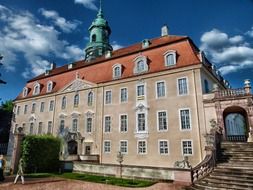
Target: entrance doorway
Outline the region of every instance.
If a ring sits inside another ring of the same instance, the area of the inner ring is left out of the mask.
[[[71,155],[76,155],[77,153],[77,142],[73,140],[72,140],[68,142],[68,153]]]
[[[230,107],[224,110],[224,119],[225,129],[226,139],[229,141],[239,142],[243,142],[247,141],[248,127],[247,113],[246,112],[243,108],[239,107]]]

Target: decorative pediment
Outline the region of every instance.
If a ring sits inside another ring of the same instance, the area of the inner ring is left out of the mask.
[[[71,117],[73,118],[77,118],[82,114],[80,112],[75,111],[71,113]]]
[[[68,115],[64,113],[60,113],[59,116],[60,119],[65,119],[67,116]]]
[[[95,116],[94,115],[95,113],[91,111],[87,111],[85,114],[87,118],[91,118]]]
[[[76,79],[69,84],[64,87],[61,91],[62,92],[66,92],[77,91],[85,89],[90,88],[93,86],[94,86],[94,84],[88,81],[86,81],[78,78]]]
[[[84,140],[84,136],[83,138],[80,132],[68,132],[65,137],[64,139],[67,141],[65,142],[74,141],[72,140],[76,141],[80,140]]]
[[[142,111],[140,112],[144,111],[149,110],[149,107],[145,106],[145,105],[141,103],[139,104],[135,107],[135,111]]]
[[[36,121],[36,118],[34,114],[32,114],[29,119],[29,122],[32,123]]]

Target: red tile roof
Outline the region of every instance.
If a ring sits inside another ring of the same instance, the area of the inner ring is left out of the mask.
[[[150,40],[151,44],[148,48],[142,48],[142,44],[138,43],[134,45],[128,47],[113,51],[111,58],[100,57],[90,62],[86,62],[83,60],[72,63],[74,65],[72,69],[68,69],[68,64],[54,69],[46,76],[44,73],[28,81],[26,87],[28,87],[30,90],[26,98],[30,97],[32,96],[33,86],[36,80],[40,83],[42,87],[40,95],[46,94],[46,87],[49,80],[53,81],[55,85],[52,92],[56,92],[60,90],[76,78],[76,72],[80,73],[79,74],[80,78],[95,83],[103,83],[108,82],[113,80],[112,69],[113,65],[119,63],[124,67],[121,79],[123,79],[136,76],[133,72],[134,64],[134,60],[137,56],[142,55],[147,56],[148,60],[149,67],[149,71],[144,74],[157,72],[165,70],[188,66],[190,65],[199,64],[200,60],[198,56],[198,49],[188,37],[182,36],[165,36]],[[164,53],[170,50],[176,51],[177,55],[177,61],[176,66],[170,67],[166,67],[164,64]],[[22,92],[16,99],[22,99]]]

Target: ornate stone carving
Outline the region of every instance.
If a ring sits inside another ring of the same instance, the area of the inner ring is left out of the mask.
[[[135,111],[142,111],[140,112],[147,110],[149,110],[149,107],[145,106],[145,105],[141,103],[137,105],[135,109]]]
[[[86,112],[85,114],[87,118],[91,118],[95,116],[94,115],[95,113],[91,111]]]
[[[68,116],[64,113],[60,113],[59,116],[60,119],[64,119]]]
[[[181,168],[188,169],[192,168],[192,167],[189,162],[188,159],[188,157],[186,156],[183,157],[185,158],[181,161],[177,161],[174,163],[174,167],[177,168]]]
[[[78,78],[72,82],[72,84],[67,87],[64,91],[68,92],[71,91],[77,91],[87,88],[91,87],[91,85],[86,83],[82,80]]]
[[[78,118],[81,114],[82,113],[76,112],[72,112],[71,115],[72,118]]]

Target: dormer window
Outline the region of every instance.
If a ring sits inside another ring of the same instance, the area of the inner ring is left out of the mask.
[[[51,92],[53,88],[53,82],[52,81],[48,81],[47,86],[47,92]]]
[[[113,78],[116,79],[121,78],[122,72],[122,65],[121,64],[117,64],[113,66]]]
[[[28,89],[29,88],[25,87],[23,89],[23,97],[26,97],[28,94]]]
[[[140,74],[148,71],[147,57],[145,56],[140,56],[138,57],[134,60],[135,64],[134,70],[134,74]]]
[[[167,51],[164,55],[165,62],[165,66],[171,66],[176,65],[176,51]]]
[[[37,81],[34,86],[33,95],[38,95],[40,92],[40,85]]]

